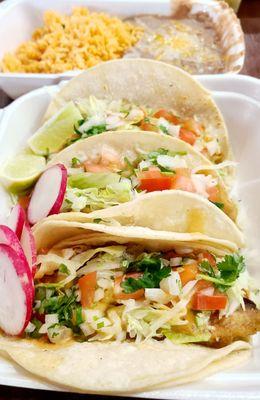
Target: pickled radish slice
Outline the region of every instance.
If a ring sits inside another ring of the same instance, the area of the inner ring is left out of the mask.
[[[35,275],[36,267],[37,255],[35,241],[30,227],[27,221],[25,221],[20,241],[21,243],[22,248],[26,257],[33,276]]]
[[[7,245],[13,249],[17,255],[22,261],[24,265],[26,265],[25,269],[27,273],[28,277],[32,282],[32,298],[34,295],[34,291],[33,280],[32,269],[29,264],[29,262],[20,242],[18,239],[16,234],[9,227],[4,225],[0,225],[0,244],[4,244]],[[35,254],[34,265],[36,262],[36,256]],[[1,270],[1,266],[0,264],[0,268]]]
[[[25,220],[26,220],[26,215],[24,210],[21,206],[20,204],[16,204],[12,209],[10,214],[7,220],[7,224],[16,234],[18,238],[19,239],[20,239],[22,232]]]
[[[26,261],[17,254],[13,248],[5,244],[0,244],[0,327],[7,335],[18,335],[22,334],[30,319],[32,312],[32,308],[33,298],[31,294],[32,292],[32,281],[28,276],[28,265]]]
[[[41,176],[37,182],[34,188],[29,205],[28,210],[28,219],[30,224],[34,224],[38,222],[49,215],[59,213],[62,205],[65,194],[67,183],[67,171],[64,165],[60,164],[56,164],[45,171]]]

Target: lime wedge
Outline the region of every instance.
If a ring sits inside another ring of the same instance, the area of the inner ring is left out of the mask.
[[[74,126],[76,122],[83,118],[80,112],[72,101],[68,103],[52,117],[47,121],[44,124],[28,141],[28,144],[35,154],[44,155],[55,153],[59,151],[65,146],[67,141],[73,136],[74,132]]]
[[[4,165],[2,170],[0,172],[0,179],[5,186],[12,192],[20,192],[30,187],[44,169],[46,164],[46,161],[44,157],[34,155],[26,154],[19,154]]]

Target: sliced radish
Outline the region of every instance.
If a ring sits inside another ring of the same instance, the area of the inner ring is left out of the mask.
[[[35,241],[30,227],[27,221],[25,221],[20,241],[21,243],[22,248],[26,257],[33,276],[35,275],[36,268],[37,256]]]
[[[30,267],[28,259],[23,249],[21,244],[16,235],[9,227],[4,225],[0,225],[0,244],[4,244],[7,245],[13,249],[19,258],[20,258],[24,265],[27,265],[26,269],[28,277],[28,278],[32,283],[32,298],[34,295],[33,276],[31,267]],[[1,266],[0,264],[0,268],[1,270]],[[35,262],[36,264],[36,259]]]
[[[25,259],[21,258],[15,251],[13,248],[5,244],[0,244],[0,327],[7,335],[20,335],[26,327],[30,319],[32,312],[33,297],[32,296],[32,280],[28,278],[28,264]]]
[[[25,220],[26,220],[26,215],[24,210],[19,203],[13,207],[9,216],[7,220],[7,224],[16,234],[18,238],[19,239],[20,239]]]
[[[34,224],[38,222],[49,215],[59,213],[62,205],[65,194],[67,183],[67,171],[64,165],[60,164],[56,164],[45,171],[41,176],[37,182],[33,191],[30,201],[28,209],[28,219],[31,224]]]

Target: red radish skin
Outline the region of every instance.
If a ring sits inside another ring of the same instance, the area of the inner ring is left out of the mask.
[[[29,266],[31,270],[32,276],[34,276],[36,271],[37,254],[36,249],[35,240],[30,227],[27,221],[25,221],[21,237],[21,245],[23,249],[25,255],[28,261]]]
[[[63,202],[66,190],[67,184],[67,170],[63,164],[57,164],[47,169],[41,176],[37,182],[34,188],[30,201],[28,208],[28,218],[29,222],[33,225],[41,220],[46,217],[50,215],[59,213]]]
[[[0,327],[6,334],[18,336],[23,333],[30,320],[32,312],[33,298],[31,294],[32,292],[32,280],[28,278],[28,264],[17,254],[13,248],[5,244],[0,244]]]
[[[32,288],[31,286],[32,291],[31,296],[34,297],[34,285],[32,272],[27,258],[25,254],[21,244],[16,235],[9,227],[4,225],[0,225],[0,244],[4,244],[7,245],[13,249],[19,258],[20,258],[24,265],[26,265],[25,269],[28,276],[28,278],[32,283]],[[1,266],[0,264],[0,268],[1,270]]]
[[[21,236],[24,224],[26,219],[26,215],[24,210],[21,206],[20,204],[16,204],[12,209],[10,214],[7,220],[7,224],[16,234],[19,240],[21,237]]]

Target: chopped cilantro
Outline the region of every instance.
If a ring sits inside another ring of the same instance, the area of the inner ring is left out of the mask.
[[[75,316],[76,324],[77,326],[84,322],[83,316],[82,313],[82,307],[80,306],[78,306],[75,311]]]
[[[82,163],[80,161],[77,157],[73,157],[71,161],[71,166],[73,167],[77,167]]]
[[[74,131],[77,135],[81,136],[82,134],[82,132],[77,129],[86,121],[83,119],[79,120],[78,119],[77,124],[74,125]]]
[[[161,167],[160,167],[162,175],[168,176],[172,176],[173,175],[177,173],[173,170],[168,170],[167,168]]]
[[[101,218],[94,218],[93,221],[93,223],[97,223],[98,224],[102,222],[103,222],[105,221]]]
[[[59,333],[54,331],[53,331],[51,335],[52,338],[54,338],[59,335]]]
[[[42,324],[43,323],[36,318],[33,318],[31,321],[31,322],[35,327],[34,331],[29,333],[26,333],[26,336],[32,338],[37,339],[41,337],[42,336],[39,332],[40,327],[41,329]]]
[[[40,308],[38,309],[39,314],[50,314],[57,313],[59,318],[60,323],[66,326],[71,327],[71,323],[73,311],[78,305],[75,292],[74,290],[71,295],[68,295],[59,290],[56,290],[51,293],[51,296],[47,298],[46,293],[44,298],[42,299]],[[38,296],[38,288],[37,290],[37,298]]]
[[[224,203],[218,202],[212,202],[213,204],[222,210],[224,209]]]
[[[63,264],[60,264],[59,268],[59,272],[63,274],[69,275],[70,273],[69,269],[68,268],[65,264],[61,263]]]
[[[74,125],[74,131],[77,136],[78,134],[78,137],[72,139],[71,142],[71,143],[76,141],[80,139],[82,139],[99,134],[105,131],[106,131],[106,124],[102,124],[94,126],[88,129],[83,131],[79,130],[79,127],[83,125],[85,121],[86,120],[82,119],[78,121],[76,125]]]
[[[187,152],[172,152],[168,150],[163,148],[159,148],[157,151],[153,151],[147,154],[144,158],[145,160],[149,160],[152,165],[154,165],[159,168],[161,172],[166,173],[176,173],[172,169],[164,167],[159,164],[157,160],[158,156],[163,155],[167,155],[171,157],[174,157],[178,155],[182,156],[187,154]]]
[[[65,199],[65,203],[69,206],[71,206],[73,204],[72,201],[68,200],[70,199]]]
[[[100,124],[102,125],[94,126],[88,130],[86,131],[84,131],[84,137],[87,137],[96,135],[101,133],[105,131],[106,131],[106,124]]]
[[[134,261],[128,263],[127,271],[125,272],[143,272],[146,270],[156,270],[160,269],[162,265],[162,261],[160,257],[156,255],[156,256],[143,255],[141,258]]]
[[[104,322],[103,321],[98,323],[97,324],[97,329],[100,329],[104,327]]]
[[[213,268],[209,261],[203,260],[199,265],[200,271],[204,274],[199,274],[198,277],[209,281],[213,282],[218,289],[223,292],[233,285],[239,276],[241,272],[245,271],[245,264],[244,257],[237,254],[232,255],[226,255],[222,261],[217,263],[216,268]]]
[[[171,268],[169,267],[164,267],[159,270],[151,272],[147,271],[145,271],[143,275],[140,278],[136,279],[130,277],[125,280],[120,284],[123,288],[125,293],[132,293],[140,289],[145,288],[158,288],[161,280],[169,276],[171,272]]]
[[[168,134],[169,134],[168,129],[163,125],[159,125],[159,128],[163,133]]]
[[[127,272],[137,271],[138,272],[144,272],[140,278],[135,279],[131,277],[124,280],[121,285],[125,293],[132,293],[142,288],[158,288],[161,280],[169,276],[171,272],[171,268],[163,266],[162,259],[157,256],[144,256],[142,259],[128,263]]]

